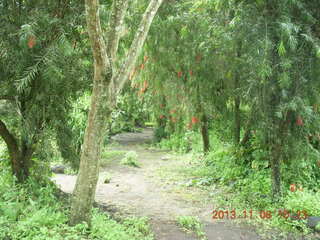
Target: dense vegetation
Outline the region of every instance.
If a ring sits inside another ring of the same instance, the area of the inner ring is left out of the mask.
[[[219,198],[220,205],[243,209],[305,211],[308,216],[320,216],[320,16],[318,0],[257,0],[253,1],[233,0],[167,0],[137,1],[117,0],[100,2],[87,0],[85,4],[74,1],[4,1],[0,2],[0,231],[0,239],[153,239],[145,218],[123,219],[117,222],[97,210],[91,211],[102,149],[101,145],[106,146],[111,136],[121,132],[134,131],[150,126],[154,127],[154,146],[193,156],[190,165],[181,172],[195,178],[185,186],[210,190],[214,187],[220,187],[225,192]],[[76,194],[70,203],[57,198],[57,188],[52,184],[50,166],[56,161],[67,163],[76,173],[80,168]],[[269,224],[273,227],[308,232],[304,222],[277,217]],[[139,165],[134,159],[129,161],[130,151],[123,164]],[[71,210],[71,226],[67,225]],[[98,7],[101,16],[95,14]],[[182,218],[181,223],[191,220]]]

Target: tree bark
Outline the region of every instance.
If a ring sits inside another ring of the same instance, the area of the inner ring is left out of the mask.
[[[85,0],[86,12],[87,26],[94,58],[94,70],[93,91],[91,99],[91,106],[84,139],[79,171],[71,205],[70,224],[75,225],[79,223],[84,222],[91,224],[91,212],[96,190],[96,187],[99,175],[99,163],[101,152],[101,147],[105,131],[107,120],[110,116],[117,94],[121,89],[128,78],[130,71],[136,63],[137,58],[141,51],[152,21],[157,11],[163,0],[152,0],[144,15],[137,33],[124,63],[116,74],[113,68],[113,62],[112,55],[116,56],[120,35],[120,31],[117,31],[118,24],[121,24],[125,13],[119,8],[124,7],[127,1],[123,0],[114,0],[109,27],[109,34],[114,34],[117,36],[109,36],[107,45],[103,40],[99,14],[99,0]]]
[[[16,174],[19,173],[21,166],[19,158],[19,147],[17,141],[14,136],[10,133],[6,126],[4,122],[0,120],[0,134],[3,139],[5,142],[6,143],[10,158],[11,162],[12,170],[13,174],[18,178],[19,181],[20,177],[20,176]]]
[[[208,119],[203,107],[201,99],[200,88],[198,85],[196,91],[197,96],[196,107],[197,112],[200,117],[200,132],[202,136],[203,147],[203,151],[205,155],[206,154],[209,152],[210,148],[210,143],[208,127]]]
[[[240,97],[236,95],[234,103],[235,101],[234,124],[235,124],[234,129],[234,141],[235,145],[239,145],[240,141],[241,122],[240,111]]]
[[[148,34],[150,27],[157,12],[163,1],[164,0],[152,0],[148,6],[143,16],[140,24],[133,40],[126,58],[119,71],[113,78],[112,81],[115,85],[115,89],[114,93],[118,93],[116,95],[121,91],[130,74],[133,70],[138,57],[140,54],[143,46]],[[114,89],[111,89],[113,93]]]
[[[108,31],[107,49],[107,53],[113,63],[117,60],[117,54],[119,43],[121,37],[121,33],[124,23],[124,18],[127,11],[128,5],[128,0],[120,0],[116,1],[113,1],[111,14],[109,22]]]
[[[205,113],[203,113],[201,119],[201,133],[203,141],[203,150],[206,155],[210,150],[209,134],[208,129],[208,119]]]
[[[280,146],[274,143],[273,145],[272,143],[271,151],[270,162],[272,173],[272,192],[273,200],[276,201],[281,195],[281,161],[280,163],[281,148]]]
[[[99,4],[98,0],[86,0],[86,12],[87,24],[94,60],[94,70],[93,89],[90,108],[87,125],[85,132],[83,147],[80,162],[80,166],[72,201],[71,207],[70,224],[75,225],[82,222],[86,222],[90,224],[92,204],[93,204],[98,178],[99,162],[101,151],[101,146],[105,130],[106,121],[109,114],[107,105],[108,97],[108,87],[111,77],[111,72],[110,63],[107,57],[106,46],[102,36],[102,31],[99,16]]]
[[[20,148],[18,142],[16,139],[9,131],[6,126],[4,122],[0,120],[0,135],[6,143],[9,154],[12,171],[13,175],[16,177],[18,182],[21,183],[25,182],[25,180],[29,177],[29,173],[31,158],[34,150],[33,150],[32,146],[30,146],[22,141],[21,146]]]
[[[240,142],[239,145],[241,146],[246,146],[250,139],[252,134],[251,133],[253,123],[255,118],[253,117],[255,116],[254,114],[256,110],[256,106],[254,105],[250,107],[252,108],[251,109],[248,121],[247,122],[245,127],[245,131],[243,137]]]

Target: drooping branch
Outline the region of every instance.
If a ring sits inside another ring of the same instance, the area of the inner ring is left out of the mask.
[[[122,65],[117,73],[113,77],[112,82],[115,86],[111,87],[110,91],[110,95],[116,96],[121,91],[123,87],[134,67],[137,59],[141,51],[149,31],[150,27],[157,12],[163,1],[164,0],[151,0],[151,1],[144,14],[128,53],[126,59]]]
[[[128,8],[128,0],[114,0],[113,2],[111,14],[110,16],[108,29],[107,34],[107,51],[108,55],[112,60],[112,62],[115,62],[116,60],[117,53],[122,30],[124,22],[124,18]]]

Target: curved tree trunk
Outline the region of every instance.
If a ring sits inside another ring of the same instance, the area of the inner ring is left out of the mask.
[[[13,174],[17,179],[19,183],[23,183],[29,176],[29,170],[31,166],[31,160],[34,149],[29,145],[25,142],[21,141],[20,147],[17,140],[9,131],[6,126],[4,122],[0,120],[0,135],[6,143],[9,154],[12,171]]]

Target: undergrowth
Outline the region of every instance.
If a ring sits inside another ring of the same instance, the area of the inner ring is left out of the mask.
[[[138,160],[138,156],[136,152],[134,151],[130,151],[126,153],[124,157],[121,161],[121,164],[124,165],[125,165],[133,167],[140,167],[140,164]]]
[[[153,236],[146,218],[126,218],[119,222],[112,219],[107,215],[101,212],[97,209],[93,209],[92,227],[90,228],[85,224],[79,224],[72,227],[68,225],[69,207],[64,200],[62,201],[56,197],[57,188],[54,184],[46,180],[41,182],[30,179],[23,185],[16,184],[8,167],[4,162],[0,162],[0,222],[0,239],[5,240],[81,240],[85,239],[90,240],[96,239],[107,240],[152,240]]]
[[[184,231],[189,232],[194,232],[201,240],[205,240],[207,239],[204,232],[204,228],[203,225],[197,217],[191,216],[180,216],[178,217],[177,218],[177,222],[178,224]]]
[[[291,164],[282,164],[283,175],[282,184],[282,197],[276,202],[272,200],[271,187],[271,169],[267,160],[267,154],[254,145],[257,143],[252,144],[253,148],[238,148],[221,140],[215,133],[210,132],[212,149],[205,157],[201,152],[201,146],[200,134],[194,132],[192,137],[190,132],[183,137],[174,135],[160,143],[159,146],[181,153],[185,153],[187,148],[192,149],[192,156],[191,165],[188,163],[184,169],[180,170],[185,178],[189,178],[184,185],[186,187],[196,187],[207,190],[208,194],[212,199],[215,204],[215,210],[232,211],[234,209],[238,216],[243,216],[244,211],[249,212],[251,209],[254,213],[252,219],[245,220],[257,224],[261,224],[268,228],[276,228],[283,231],[310,233],[312,230],[306,227],[306,221],[305,217],[312,216],[320,216],[320,181],[316,172],[311,170],[316,158],[308,152],[308,149],[299,150],[304,154],[304,159],[298,159],[302,154],[292,159]],[[289,190],[292,185],[297,186],[293,193]],[[271,215],[266,218],[263,214],[270,210]],[[310,163],[306,167],[306,158]]]

